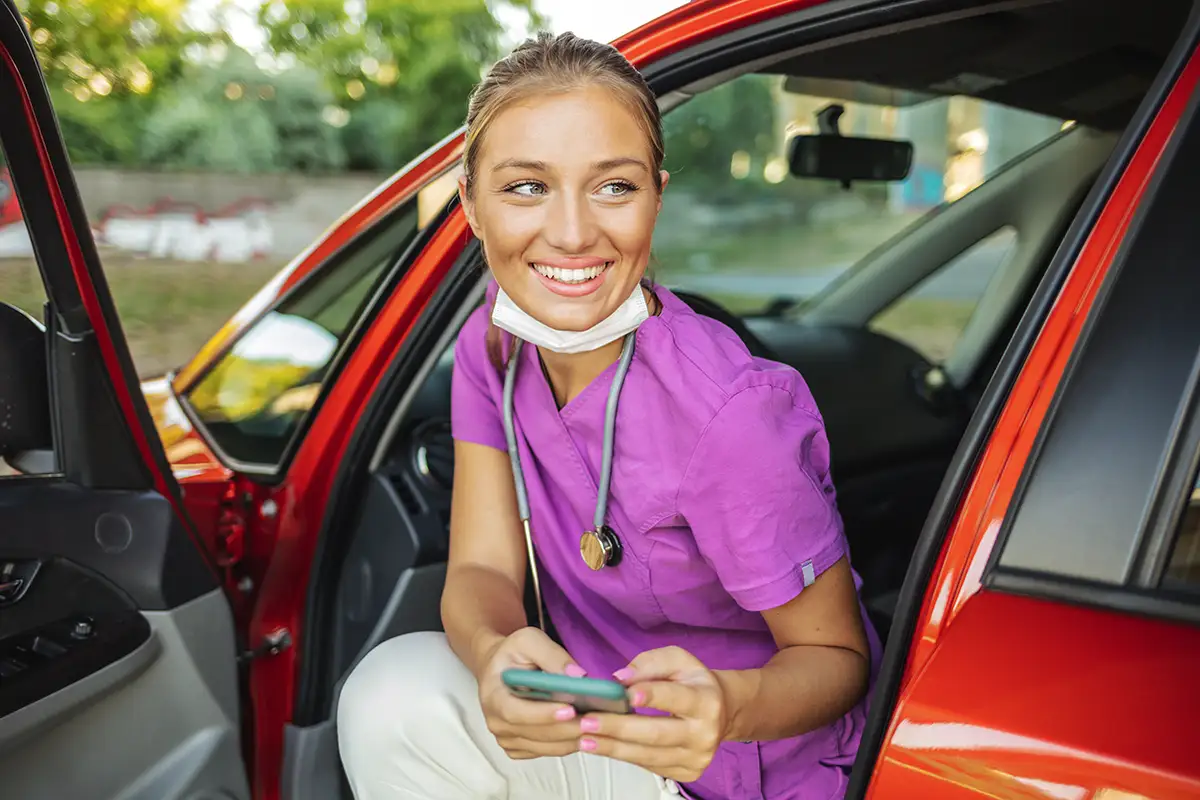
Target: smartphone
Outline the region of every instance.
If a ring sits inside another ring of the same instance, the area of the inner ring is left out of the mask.
[[[573,677],[531,670],[508,669],[502,673],[502,680],[513,694],[525,699],[566,703],[581,713],[595,711],[626,714],[632,711],[626,692],[626,687],[616,681],[583,677]]]

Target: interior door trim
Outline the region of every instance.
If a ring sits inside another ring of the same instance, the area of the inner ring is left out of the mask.
[[[0,753],[20,744],[56,722],[73,714],[83,704],[93,702],[115,691],[136,678],[148,669],[160,655],[163,648],[157,635],[151,633],[148,638],[126,656],[46,697],[16,710],[0,718]]]

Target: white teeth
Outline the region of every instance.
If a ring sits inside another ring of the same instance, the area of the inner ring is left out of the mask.
[[[579,284],[596,278],[607,268],[608,264],[599,266],[580,269],[567,269],[534,263],[533,268],[544,277],[567,284]]]

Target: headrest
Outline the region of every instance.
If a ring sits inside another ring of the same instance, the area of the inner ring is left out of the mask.
[[[44,327],[32,317],[13,306],[0,302],[0,456],[11,456],[33,450],[49,450],[53,448],[45,332]]]

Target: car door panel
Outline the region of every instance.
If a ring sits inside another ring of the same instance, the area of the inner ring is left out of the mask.
[[[0,137],[48,296],[45,331],[7,307],[6,326],[29,324],[23,334],[45,338],[45,363],[0,385],[22,384],[0,400],[51,409],[48,419],[16,438],[0,423],[0,452],[19,459],[30,452],[52,457],[53,474],[0,478],[0,796],[29,800],[73,798],[249,798],[240,737],[238,647],[230,605],[180,503],[180,495],[140,392],[28,35],[11,0],[0,0],[0,107],[19,112],[0,115]]]
[[[1193,375],[1198,335],[1193,313],[1200,285],[1186,266],[1196,246],[1190,180],[1200,154],[1194,95],[1200,69],[1193,47],[1200,33],[1194,18],[1165,74],[1160,108],[1147,109],[1151,120],[1122,169],[1028,357],[964,496],[917,620],[899,693],[868,796],[975,797],[1193,797],[1200,790],[1193,731],[1200,697],[1193,679],[1200,640],[1196,627],[1154,618],[1177,616],[1181,608],[1197,619],[1196,606],[1161,600],[1152,586],[1128,584],[1112,574],[1100,582],[1087,571],[1114,527],[1124,527],[1126,538],[1145,535],[1129,526],[1130,510],[1143,522],[1160,514],[1153,485],[1163,473],[1129,446],[1164,448],[1161,428],[1184,425],[1177,403],[1143,399],[1143,393],[1166,385],[1166,363],[1175,360],[1176,375]],[[1095,514],[1113,500],[1124,489],[1122,514]],[[994,556],[1016,540],[1011,569]],[[1074,559],[1061,559],[1064,536],[1078,544]],[[1087,362],[1090,348],[1106,346],[1104,361]],[[1155,280],[1163,299],[1152,303],[1146,287]],[[1114,428],[1113,404],[1126,407]],[[1065,437],[1075,440],[1071,448],[1052,446]],[[1104,325],[1123,324],[1104,336]],[[1034,548],[1042,565],[1034,570]]]

